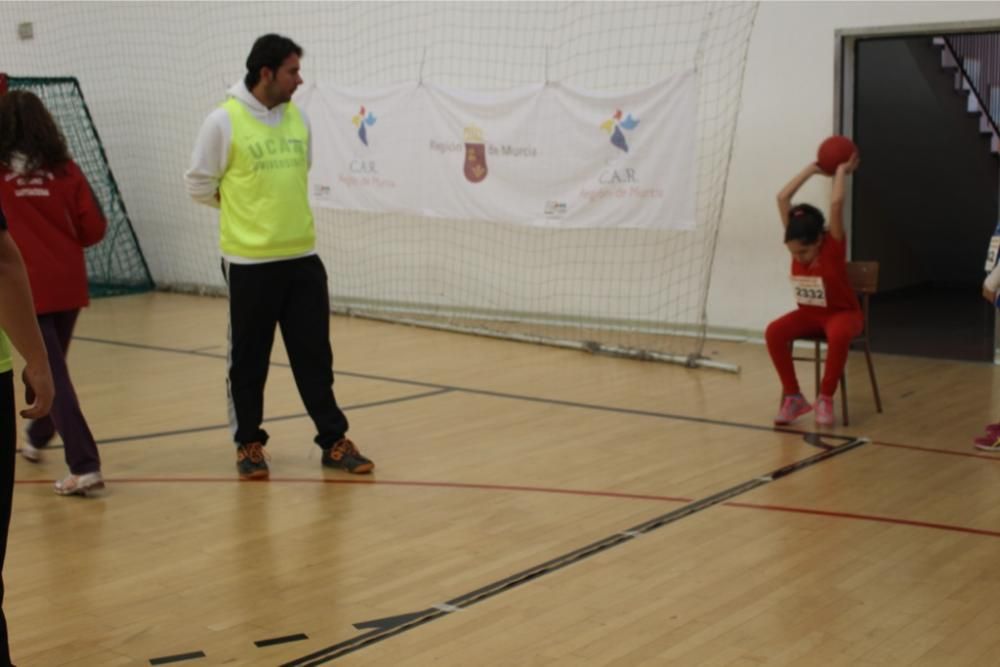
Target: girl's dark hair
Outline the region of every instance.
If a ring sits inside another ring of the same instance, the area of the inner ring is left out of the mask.
[[[10,165],[15,153],[24,154],[26,161],[25,169],[29,171],[39,169],[53,169],[71,160],[67,147],[66,141],[60,129],[40,99],[33,92],[22,90],[13,90],[0,97],[0,164]]]
[[[259,81],[261,68],[266,67],[276,72],[287,57],[293,54],[303,57],[303,49],[289,38],[275,34],[266,34],[256,40],[246,61],[247,74],[245,75],[244,82],[247,88],[251,90]]]
[[[785,229],[784,242],[796,240],[806,245],[812,245],[817,243],[824,229],[825,221],[823,214],[819,209],[808,204],[800,204],[790,208],[788,223]]]

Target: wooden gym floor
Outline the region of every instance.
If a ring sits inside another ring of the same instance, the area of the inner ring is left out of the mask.
[[[22,667],[72,665],[741,665],[1000,665],[1000,640],[992,614],[1000,600],[1000,458],[972,450],[971,439],[999,415],[1000,373],[991,365],[876,355],[886,413],[876,415],[861,354],[852,353],[848,368],[852,424],[816,435],[811,414],[790,430],[771,428],[779,387],[763,345],[708,342],[706,353],[742,366],[740,375],[622,359],[354,319],[333,318],[337,395],[352,423],[351,435],[378,468],[365,478],[323,469],[278,338],[265,401],[272,476],[268,483],[237,481],[224,399],[226,301],[156,293],[96,301],[81,317],[69,359],[81,402],[99,443],[109,488],[97,498],[60,498],[50,487],[66,470],[59,447],[37,466],[19,459],[5,580],[14,660]],[[804,388],[812,392],[811,367],[799,367]]]

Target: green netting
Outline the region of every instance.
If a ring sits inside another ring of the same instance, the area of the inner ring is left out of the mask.
[[[76,78],[29,78],[9,77],[9,89],[29,90],[41,98],[60,126],[66,138],[70,152],[86,176],[108,222],[107,234],[100,243],[86,250],[85,254],[89,280],[89,288],[92,298],[148,291],[155,287],[106,156],[104,149]]]

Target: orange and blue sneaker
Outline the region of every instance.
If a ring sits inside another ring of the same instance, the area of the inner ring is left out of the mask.
[[[787,425],[793,422],[799,417],[810,412],[813,408],[802,394],[784,395],[778,414],[774,419],[774,425]]]
[[[262,480],[269,478],[269,470],[267,462],[268,457],[261,442],[253,442],[239,445],[237,449],[237,468],[240,479],[247,480]]]
[[[324,467],[340,469],[353,474],[362,474],[371,472],[374,468],[374,463],[362,455],[352,441],[346,437],[340,439],[329,448],[323,450],[321,462]]]

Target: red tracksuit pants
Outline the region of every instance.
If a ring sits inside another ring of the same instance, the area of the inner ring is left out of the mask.
[[[795,371],[792,356],[792,343],[797,338],[819,334],[825,334],[828,346],[820,393],[832,397],[836,390],[844,369],[851,340],[863,331],[863,316],[861,310],[831,310],[815,308],[799,308],[775,320],[768,325],[765,335],[768,350],[781,381],[784,395],[801,393]]]

